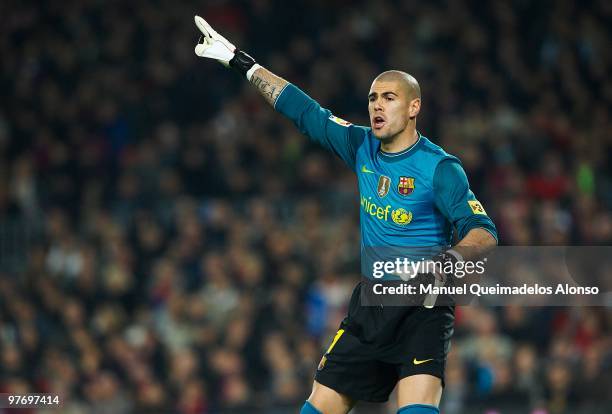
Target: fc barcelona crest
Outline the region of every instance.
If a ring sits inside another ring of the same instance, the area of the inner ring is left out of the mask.
[[[402,176],[399,178],[398,189],[398,193],[404,196],[410,195],[413,192],[415,187],[414,184],[414,180],[416,180],[412,177],[408,177]]]
[[[377,188],[377,192],[379,197],[381,198],[385,197],[388,193],[390,188],[391,180],[389,177],[382,175],[379,178]]]

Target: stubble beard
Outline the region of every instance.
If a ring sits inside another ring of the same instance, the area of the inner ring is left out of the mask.
[[[394,133],[390,132],[388,133],[380,136],[376,135],[373,131],[372,135],[383,144],[387,144],[393,142],[396,138],[399,135],[406,129],[404,128]]]

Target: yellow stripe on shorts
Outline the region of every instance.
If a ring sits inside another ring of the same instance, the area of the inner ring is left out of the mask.
[[[332,350],[338,341],[345,331],[344,329],[339,329],[341,330],[338,330],[331,344],[328,349],[327,348],[326,354],[329,354]]]

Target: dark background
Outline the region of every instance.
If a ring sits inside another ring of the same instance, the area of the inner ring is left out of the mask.
[[[367,91],[374,76],[390,67],[412,73],[421,84],[424,99],[417,129],[462,159],[472,188],[498,227],[501,245],[609,245],[612,240],[612,173],[609,165],[612,140],[612,3],[608,1],[246,1],[69,1],[41,2],[4,0],[0,5],[0,334],[0,392],[62,392],[68,402],[63,412],[295,413],[309,393],[315,368],[342,317],[359,269],[358,201],[354,175],[332,156],[305,139],[233,72],[193,55],[198,34],[192,19],[196,12],[208,20],[214,28],[274,72],[295,83],[337,115],[352,122],[367,124]],[[473,306],[457,309],[457,329],[447,367],[447,386],[441,407],[443,413],[578,413],[610,408],[612,319],[607,308],[481,308]]]

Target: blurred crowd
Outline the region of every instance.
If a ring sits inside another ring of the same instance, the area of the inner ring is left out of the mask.
[[[424,100],[417,129],[462,159],[472,188],[498,227],[501,245],[609,245],[612,241],[612,53],[612,3],[608,1],[322,1],[154,1],[105,2],[90,0],[47,2],[6,0],[0,4],[0,248],[0,392],[59,392],[64,396],[66,413],[294,413],[309,393],[317,363],[344,314],[350,293],[359,276],[358,209],[355,176],[338,161],[302,136],[235,73],[193,55],[197,35],[192,16],[197,13],[268,68],[296,84],[341,118],[368,125],[366,93],[374,76],[390,67],[411,72],[420,82]],[[611,412],[612,314],[607,308],[478,308],[458,308],[456,335],[448,363],[443,413],[548,413]]]

